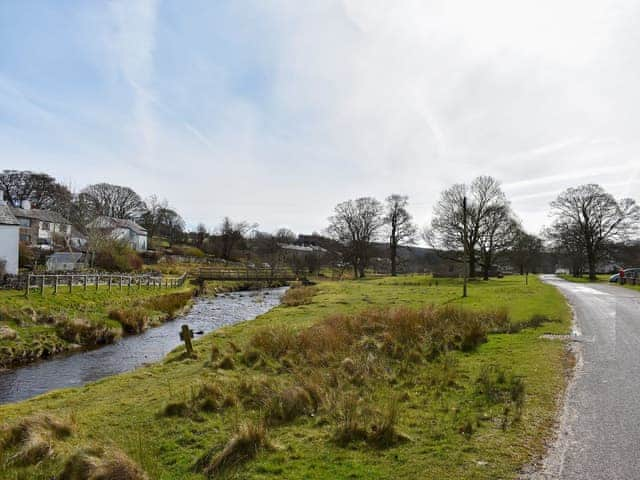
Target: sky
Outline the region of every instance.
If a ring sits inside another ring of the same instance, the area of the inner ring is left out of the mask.
[[[295,0],[0,0],[0,169],[43,170],[77,191],[90,183],[106,182],[129,186],[145,197],[154,194],[166,199],[193,228],[199,221],[214,228],[224,216],[258,223],[264,232],[287,226],[299,234],[323,230],[336,203],[365,195],[383,199],[393,192],[409,195],[411,212],[419,226],[427,224],[440,191],[455,183],[469,183],[478,174],[497,177],[526,229],[534,233],[550,223],[549,204],[564,188],[598,182],[617,197],[640,198],[640,1],[545,0],[321,0],[310,2]]]

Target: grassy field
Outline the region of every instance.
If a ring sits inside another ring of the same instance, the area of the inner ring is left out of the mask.
[[[542,333],[567,333],[571,314],[557,290],[531,277],[527,287],[519,276],[470,284],[469,297],[462,300],[460,281],[411,276],[321,283],[304,294],[297,293],[285,304],[256,319],[214,332],[196,343],[197,359],[187,358],[179,348],[163,362],[82,387],[53,392],[19,404],[0,406],[0,417],[9,425],[43,412],[56,417],[71,428],[70,436],[48,434],[53,451],[35,465],[19,460],[31,437],[25,434],[12,443],[6,440],[0,479],[48,479],[62,471],[66,462],[78,449],[97,446],[105,451],[122,451],[154,479],[202,479],[207,472],[212,478],[263,479],[393,479],[397,478],[472,479],[516,478],[522,466],[539,458],[554,424],[558,396],[564,388],[567,358],[563,342],[540,339]],[[456,329],[440,330],[450,316],[467,329],[463,337],[445,336]],[[492,321],[501,317],[498,330],[514,333],[491,333],[483,343],[485,327],[476,320]],[[428,336],[407,335],[415,326],[430,323]],[[460,312],[454,307],[492,312],[483,316]],[[447,310],[428,308],[417,314],[403,308],[419,309],[438,304]],[[338,337],[346,324],[351,335]],[[28,422],[15,432],[30,432]],[[388,341],[392,348],[389,354],[382,343]],[[463,339],[475,340],[465,348]]]
[[[121,290],[116,286],[110,292],[107,286],[100,286],[98,290],[90,287],[86,292],[79,285],[69,293],[63,286],[55,296],[52,289],[45,289],[45,294],[32,293],[27,299],[21,291],[0,291],[0,367],[18,363],[24,363],[81,346],[92,346],[96,344],[109,343],[124,333],[137,333],[174,315],[191,297],[191,288],[164,289],[132,288],[130,292],[126,287]]]

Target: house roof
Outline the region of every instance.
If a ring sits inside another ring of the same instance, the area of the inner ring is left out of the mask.
[[[5,205],[0,205],[0,225],[19,225],[19,222],[14,215],[9,207]]]
[[[91,229],[92,228],[106,229],[125,228],[131,230],[135,233],[139,235],[147,235],[147,231],[142,227],[135,222],[131,220],[122,219],[118,219],[111,217],[104,216],[100,216],[87,225],[87,228]]]
[[[9,207],[14,216],[18,218],[26,218],[33,219],[45,222],[70,225],[71,223],[60,214],[54,211],[37,209],[26,209],[14,207]]]
[[[47,258],[47,262],[56,263],[74,263],[79,262],[84,253],[77,252],[56,252]]]

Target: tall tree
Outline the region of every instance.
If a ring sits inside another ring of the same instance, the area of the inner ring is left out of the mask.
[[[480,221],[480,225],[478,242],[479,248],[479,262],[482,268],[483,279],[488,281],[492,265],[493,266],[497,256],[505,252],[513,244],[518,227],[516,220],[514,219],[509,205],[505,203],[494,205],[487,209],[485,214]]]
[[[328,232],[344,246],[344,259],[352,265],[355,277],[363,278],[370,259],[371,244],[377,237],[378,232],[384,223],[382,205],[376,199],[369,197],[364,197],[354,200],[348,200],[335,206],[334,215],[329,218]]]
[[[145,210],[145,205],[138,194],[132,188],[105,183],[101,183],[88,186],[80,194],[82,200],[89,210],[89,215],[94,218],[98,216],[105,216],[122,219],[128,219],[133,220],[140,216]]]
[[[70,206],[72,198],[72,194],[67,187],[58,183],[52,176],[42,173],[37,173],[29,171],[3,170],[0,174],[0,188],[4,193],[5,199],[10,206],[16,207],[20,207],[23,201],[30,201],[34,208],[53,210],[65,215]]]
[[[398,257],[397,253],[398,247],[401,243],[414,243],[416,235],[416,228],[412,221],[412,217],[407,209],[408,201],[408,196],[393,194],[386,198],[385,213],[384,221],[387,225],[389,230],[389,250],[391,265],[391,276],[397,276],[397,261]]]
[[[597,184],[587,184],[565,190],[558,198],[551,203],[552,213],[555,219],[551,227],[551,233],[556,239],[569,233],[572,240],[578,240],[578,245],[583,249],[588,267],[590,281],[596,279],[597,265],[604,256],[610,243],[626,239],[629,234],[637,231],[640,218],[640,210],[633,199],[626,198],[618,201]]]
[[[229,217],[225,217],[220,226],[220,257],[226,260],[230,260],[232,257],[233,250],[236,245],[243,240],[245,235],[252,230],[256,229],[258,225],[245,222],[233,222]]]
[[[518,228],[515,233],[513,243],[510,250],[511,263],[516,267],[521,275],[532,272],[536,273],[536,268],[539,264],[541,254],[543,247],[542,240],[537,236],[529,234],[520,228]]]
[[[480,176],[473,180],[469,188],[464,184],[456,184],[441,193],[440,199],[434,208],[431,228],[425,231],[425,238],[427,242],[453,260],[460,261],[467,261],[470,276],[475,276],[478,252],[478,245],[482,234],[483,220],[491,210],[508,205],[506,198],[500,187],[499,182],[490,176]],[[466,219],[464,214],[463,203],[467,198]]]

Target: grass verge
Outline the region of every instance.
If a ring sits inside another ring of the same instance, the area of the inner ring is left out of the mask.
[[[246,479],[439,478],[516,478],[521,467],[541,455],[554,423],[558,395],[564,387],[565,344],[540,338],[543,333],[568,333],[571,314],[558,291],[530,277],[528,287],[520,277],[471,283],[468,298],[462,299],[459,281],[410,276],[359,281],[319,282],[309,304],[279,307],[255,320],[220,330],[195,343],[198,359],[179,360],[181,348],[169,355],[167,361],[81,387],[53,392],[26,402],[0,407],[0,417],[11,425],[41,412],[74,419],[74,435],[56,447],[56,454],[35,465],[0,469],[0,479],[17,477],[44,479],[59,474],[75,452],[96,444],[116,448],[145,470],[150,478],[166,479],[239,478]]]
[[[33,294],[27,298],[20,291],[0,291],[0,368],[22,364],[45,358],[64,351],[110,343],[123,334],[134,334],[172,318],[188,303],[192,296],[192,288],[169,289],[122,289],[114,288],[110,293],[107,287],[101,286],[98,290],[75,287],[71,293],[64,291],[54,296],[50,290],[45,291],[45,295]]]

